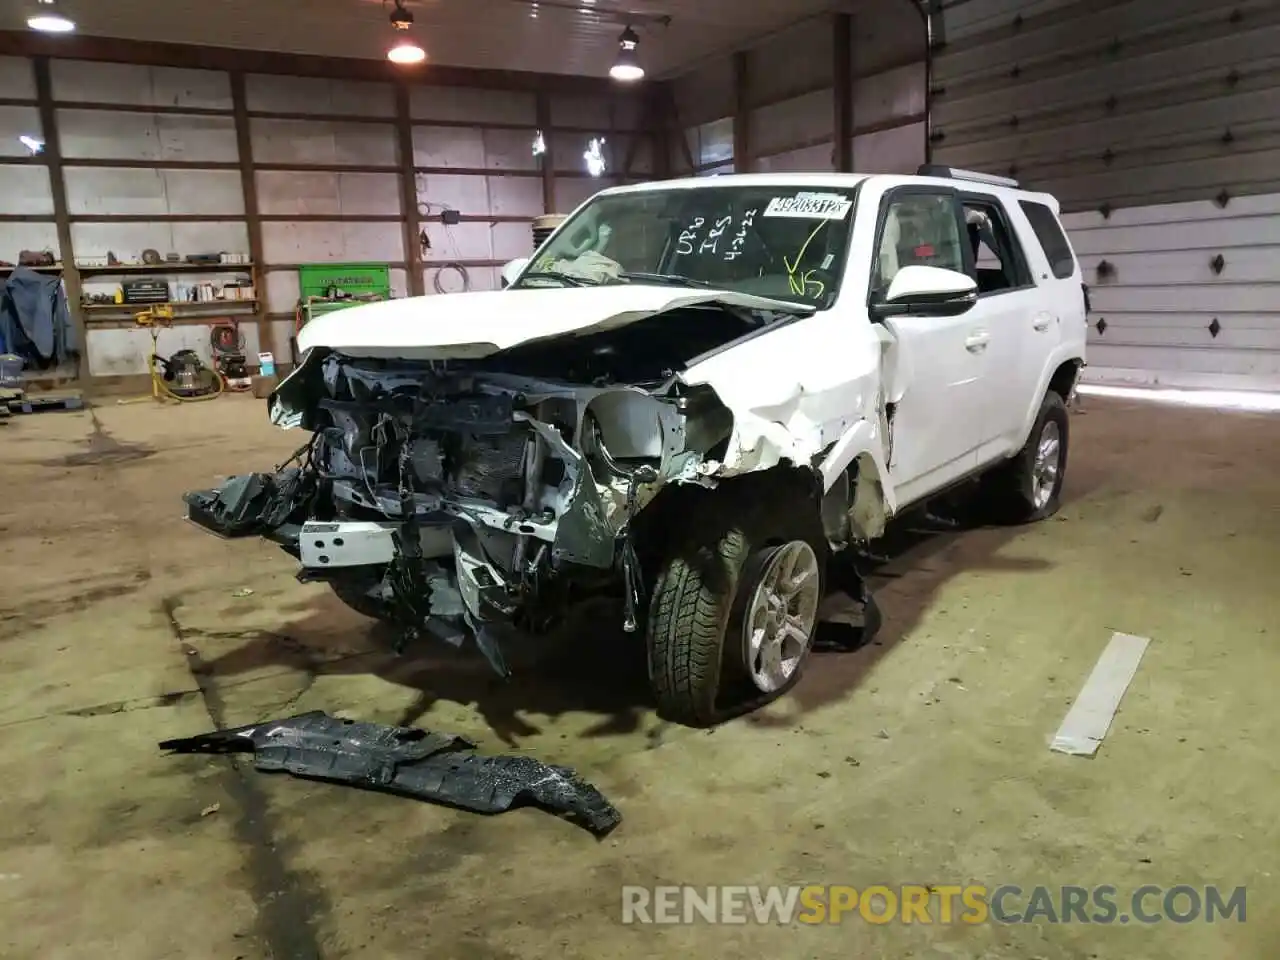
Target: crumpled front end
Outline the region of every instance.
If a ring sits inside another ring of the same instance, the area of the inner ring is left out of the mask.
[[[222,489],[188,495],[190,518],[224,535],[255,533],[280,541],[302,562],[302,578],[328,580],[348,606],[403,626],[408,641],[423,631],[457,644],[470,634],[499,672],[505,672],[498,636],[505,624],[535,634],[553,626],[578,599],[623,588],[626,629],[635,629],[644,592],[632,527],[636,516],[669,485],[717,486],[739,475],[783,467],[808,468],[825,487],[833,485],[831,457],[843,449],[875,392],[874,352],[856,344],[823,355],[813,344],[845,335],[838,324],[796,323],[809,312],[701,302],[613,324],[584,325],[574,333],[441,357],[437,347],[390,358],[382,349],[314,346],[269,401],[272,422],[312,433],[290,471],[235,479]]]
[[[629,522],[668,482],[714,484],[707,467],[722,461],[734,419],[709,388],[687,388],[673,377],[650,390],[629,384],[584,386],[494,370],[484,361],[389,361],[315,352],[272,400],[272,419],[314,431],[296,466],[277,474],[233,478],[224,488],[187,495],[190,519],[227,537],[260,533],[281,541],[301,560],[305,578],[340,581],[358,574],[367,599],[414,633],[422,629],[455,643],[471,632],[497,669],[505,671],[492,625],[505,623],[534,632],[553,622],[568,600],[623,580],[629,628],[634,628],[641,591],[635,553],[629,544]]]

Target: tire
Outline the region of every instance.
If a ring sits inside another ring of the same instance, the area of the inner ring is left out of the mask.
[[[1058,512],[1067,467],[1069,439],[1069,418],[1065,402],[1058,393],[1051,391],[1045,395],[1039,412],[1026,443],[1017,455],[989,475],[989,501],[1000,519],[1013,523],[1031,523],[1048,518]],[[1042,449],[1049,459],[1042,457]]]
[[[646,625],[650,683],[662,717],[690,726],[704,727],[784,695],[797,682],[810,653],[825,582],[826,546],[816,504],[793,486],[766,491],[755,483],[735,492],[731,487],[706,495],[690,513],[691,527],[660,562]],[[807,567],[811,558],[815,572],[813,617],[808,618],[808,577],[802,590],[806,596],[785,619],[793,625],[767,665],[751,664],[746,626],[760,578],[784,576],[790,559]],[[767,673],[773,684],[766,690],[756,681],[757,672]]]

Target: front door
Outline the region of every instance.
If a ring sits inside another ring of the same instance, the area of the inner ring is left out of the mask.
[[[972,313],[954,317],[897,317],[884,321],[896,341],[888,361],[897,365],[893,379],[905,385],[893,416],[890,473],[901,506],[920,499],[975,470],[978,450],[985,440],[987,353],[992,332]],[[872,298],[884,292],[898,270],[907,265],[937,266],[966,273],[971,271],[971,256],[962,226],[962,216],[956,192],[941,187],[903,187],[888,193],[881,205],[871,283]]]

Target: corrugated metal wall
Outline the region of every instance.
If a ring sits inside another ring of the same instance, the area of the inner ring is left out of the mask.
[[[1211,3],[1191,0],[953,0],[934,24],[935,51],[932,87],[932,148],[935,161],[1007,175],[1058,195],[1095,297],[1089,362],[1095,378],[1170,384],[1280,386],[1280,306],[1275,295],[1280,274],[1280,1],[1258,0]]]
[[[837,145],[842,100],[848,100],[848,169],[869,172],[914,172],[925,157],[926,36],[923,19],[913,0],[870,0],[859,4],[853,17],[823,16],[802,21],[734,56],[715,57],[672,81],[673,98],[684,142],[676,141],[671,160],[674,173],[708,175],[738,171],[777,172],[831,171],[842,166]],[[838,31],[848,29],[846,76],[841,74]]]

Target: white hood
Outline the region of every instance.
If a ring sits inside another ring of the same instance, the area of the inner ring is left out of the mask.
[[[727,291],[677,289],[634,282],[598,287],[528,289],[463,293],[382,301],[325,314],[309,322],[297,336],[299,352],[322,346],[353,356],[417,359],[480,358],[523,343],[569,335],[581,335],[626,325],[673,309],[709,303],[806,315],[814,310],[804,305]]]

